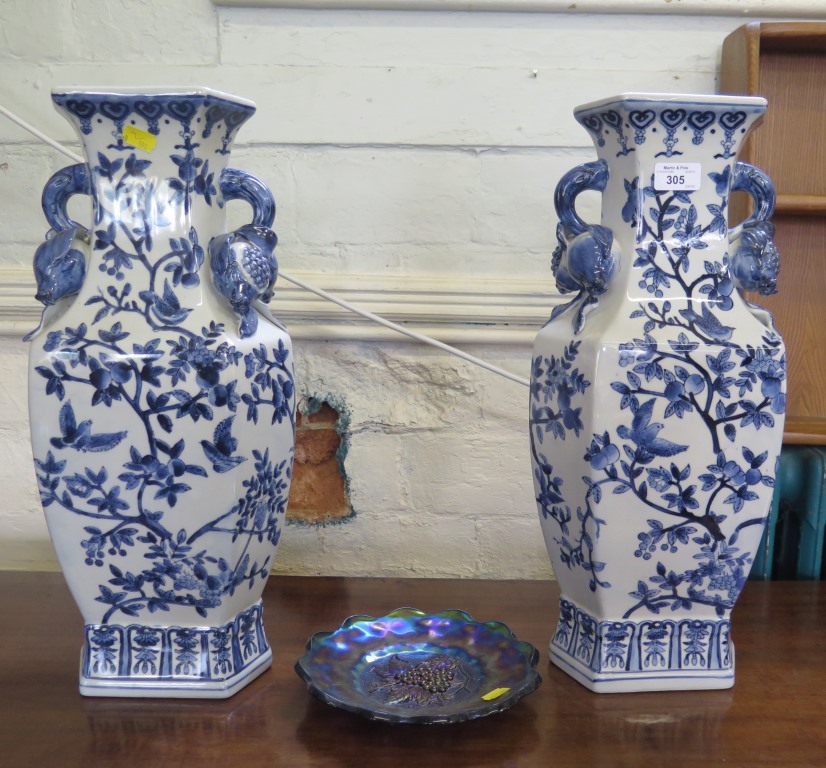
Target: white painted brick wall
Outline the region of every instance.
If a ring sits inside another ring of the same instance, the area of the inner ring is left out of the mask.
[[[551,286],[548,261],[554,245],[553,186],[565,170],[593,157],[587,136],[570,116],[576,104],[626,90],[713,91],[721,41],[743,19],[720,16],[346,12],[215,8],[208,0],[0,0],[0,102],[58,140],[78,149],[69,127],[50,106],[49,89],[57,85],[205,84],[255,99],[260,111],[243,129],[232,163],[258,174],[276,193],[280,262],[286,271],[397,278],[431,276],[446,280],[527,278]],[[527,390],[417,344],[314,340],[297,345],[301,393],[345,403],[350,415],[350,449],[345,463],[356,516],[345,523],[325,527],[289,526],[275,569],[285,573],[544,578],[550,575],[533,502],[526,430]],[[0,568],[56,568],[35,489],[26,414],[25,345],[9,334],[0,340]],[[0,279],[30,265],[32,252],[45,230],[38,199],[45,180],[68,161],[0,117]],[[482,345],[472,351],[526,377],[529,371],[530,347]],[[597,219],[599,199],[582,200],[582,215]],[[239,224],[247,212],[233,203],[229,219]]]

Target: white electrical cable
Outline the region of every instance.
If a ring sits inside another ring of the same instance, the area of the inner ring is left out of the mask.
[[[414,331],[366,310],[360,308],[334,295],[290,275],[279,269],[279,277],[324,299],[387,328],[442,350],[484,369],[525,386],[530,386],[530,381],[526,379],[426,335]],[[84,159],[41,132],[1,105],[0,113],[42,141],[68,157],[77,163],[85,163]]]
[[[4,107],[0,104],[0,113],[19,126],[33,135],[37,138],[79,163],[85,162],[81,157],[73,153],[54,140],[47,136],[15,114]]]
[[[279,271],[279,275],[290,282],[352,312],[383,326],[412,338],[440,349],[463,359],[485,369],[526,386],[530,386],[529,380],[525,379],[451,346],[388,320],[380,316],[351,304],[344,300],[321,289],[313,286],[297,278],[285,275],[283,271]]]

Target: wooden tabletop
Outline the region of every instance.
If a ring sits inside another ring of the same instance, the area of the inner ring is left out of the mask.
[[[826,588],[819,582],[749,582],[733,615],[733,637],[737,653],[735,687],[725,691],[628,694],[592,694],[548,663],[547,649],[559,590],[554,582],[427,580],[272,577],[264,593],[265,623],[275,654],[274,667],[230,700],[84,699],[77,691],[82,622],[60,574],[0,573],[0,611],[4,619],[0,636],[0,765],[12,768],[113,768],[181,766],[188,768],[266,768],[462,767],[653,766],[813,766],[826,767]],[[429,612],[461,607],[479,621],[498,620],[508,624],[517,636],[540,649],[541,688],[504,713],[455,725],[410,726],[376,723],[312,699],[293,667],[312,632],[335,629],[350,614],[382,615],[399,606],[413,606]]]

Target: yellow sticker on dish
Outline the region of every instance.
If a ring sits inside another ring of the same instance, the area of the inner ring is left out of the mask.
[[[157,141],[156,136],[146,131],[137,128],[133,126],[126,126],[123,131],[123,142],[148,153],[154,149]]]
[[[490,701],[500,697],[509,691],[511,689],[508,687],[501,687],[492,690],[486,694],[481,697],[484,701]]]

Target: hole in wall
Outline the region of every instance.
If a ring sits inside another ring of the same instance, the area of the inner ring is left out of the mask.
[[[344,520],[354,514],[349,499],[347,478],[344,466],[348,445],[346,429],[348,422],[346,409],[331,403],[329,399],[307,398],[298,408],[296,419],[296,442],[292,481],[287,514],[288,521],[309,524],[322,524]]]

